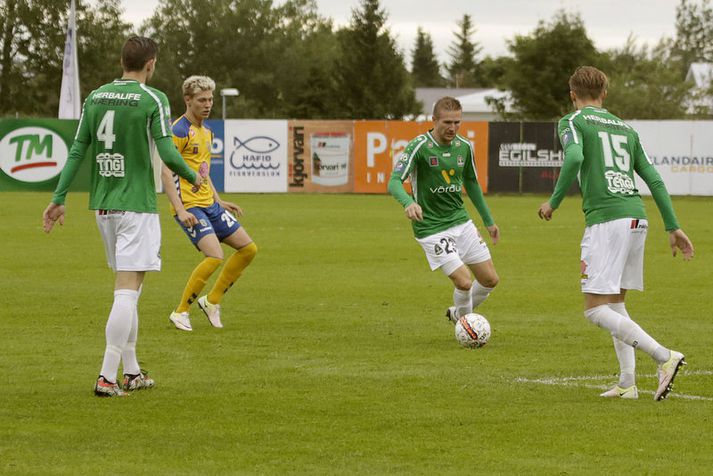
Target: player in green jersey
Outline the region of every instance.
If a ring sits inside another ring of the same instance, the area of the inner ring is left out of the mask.
[[[406,217],[411,220],[415,237],[423,249],[432,270],[439,269],[450,278],[454,287],[453,298],[454,305],[447,310],[446,315],[453,322],[470,312],[484,301],[499,281],[488,247],[480,235],[465,209],[462,194],[463,187],[479,213],[494,244],[499,240],[499,230],[492,217],[477,179],[473,147],[470,141],[458,134],[462,116],[462,105],[453,97],[443,97],[436,102],[433,111],[433,128],[409,142],[394,169],[388,185],[389,191],[404,208]],[[403,182],[410,177],[412,196],[405,191]]]
[[[114,301],[106,325],[106,346],[101,372],[94,388],[96,396],[124,396],[124,391],[152,387],[154,383],[139,366],[136,354],[138,327],[137,304],[145,272],[160,270],[160,231],[152,163],[152,151],[157,148],[161,158],[171,169],[197,187],[202,184],[203,178],[191,170],[173,145],[169,120],[170,114],[167,98],[162,92],[144,85],[154,74],[158,47],[153,40],[143,37],[131,37],[124,44],[121,55],[123,77],[91,92],[85,101],[74,142],[53,197],[43,215],[44,231],[49,233],[56,222],[63,224],[65,212],[64,202],[69,187],[88,151],[92,160],[89,208],[95,211],[97,224],[104,242],[108,263],[115,273]],[[123,391],[117,381],[118,367],[123,360]]]
[[[626,123],[601,107],[607,95],[607,75],[593,67],[583,65],[569,79],[570,96],[576,110],[560,119],[558,130],[565,157],[560,176],[550,199],[541,205],[538,212],[540,217],[549,221],[579,173],[586,227],[581,246],[582,289],[585,303],[585,318],[611,333],[620,367],[619,384],[600,395],[604,397],[638,398],[635,376],[635,349],[639,348],[650,355],[658,364],[658,387],[654,395],[654,400],[661,400],[669,394],[678,371],[685,362],[683,354],[663,347],[630,318],[625,306],[626,291],[632,289],[643,290],[643,267],[644,245],[648,227],[644,206],[635,185],[634,171],[649,187],[664,222],[674,257],[680,249],[685,260],[692,259],[694,246],[678,224],[669,195],[663,181],[642,147],[637,133]]]

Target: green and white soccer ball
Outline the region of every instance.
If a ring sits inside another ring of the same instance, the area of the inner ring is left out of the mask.
[[[486,345],[491,335],[491,329],[488,320],[482,315],[475,313],[470,313],[459,318],[455,325],[455,336],[459,344],[467,348],[477,348]]]

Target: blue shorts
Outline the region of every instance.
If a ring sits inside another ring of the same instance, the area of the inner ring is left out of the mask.
[[[174,218],[179,225],[184,231],[195,246],[204,237],[214,233],[221,242],[239,229],[241,225],[233,215],[217,203],[207,207],[191,207],[186,210],[193,214],[198,220],[198,224],[192,227],[185,227],[175,215]]]

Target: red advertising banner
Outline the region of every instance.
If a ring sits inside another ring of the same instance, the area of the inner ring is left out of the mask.
[[[395,162],[410,140],[432,128],[432,122],[388,121],[355,121],[354,126],[354,193],[387,193],[387,184],[394,166]],[[476,166],[479,182],[484,192],[488,189],[487,179],[488,173],[488,122],[463,122],[460,127],[459,134],[469,139],[474,145]]]

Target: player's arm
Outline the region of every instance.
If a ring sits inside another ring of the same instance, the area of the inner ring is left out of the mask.
[[[409,220],[419,221],[423,221],[423,214],[421,206],[406,192],[403,183],[415,167],[416,159],[416,141],[412,141],[406,148],[393,170],[387,186],[389,192],[404,208],[405,215]]]
[[[219,195],[214,185],[210,176],[207,176],[207,180],[213,192],[213,197],[215,202],[219,204],[220,206],[234,214],[237,217],[241,217],[243,214],[241,207],[234,203],[229,201],[222,200]]]
[[[464,186],[467,194],[470,200],[473,204],[478,212],[492,240],[493,244],[497,243],[499,239],[499,229],[492,216],[489,208],[485,200],[484,195],[477,179],[474,160],[468,161],[464,172]]]
[[[176,212],[176,216],[183,225],[188,227],[195,226],[198,222],[197,218],[191,213],[186,210],[177,190],[175,185],[173,172],[164,164],[162,164],[161,171],[161,178],[164,190],[171,204]]]
[[[203,178],[189,167],[177,149],[172,138],[173,135],[169,121],[170,117],[170,108],[165,94],[155,90],[153,96],[156,101],[150,120],[150,127],[160,158],[170,169],[181,177],[198,187],[203,183]]]
[[[664,182],[660,175],[649,159],[640,143],[637,141],[636,148],[634,152],[634,169],[638,175],[642,178],[649,188],[655,202],[664,222],[665,228],[669,235],[669,242],[674,258],[679,248],[682,252],[685,260],[691,259],[694,254],[694,249],[693,244],[680,227],[674,211],[671,199]]]
[[[580,170],[584,159],[582,143],[582,134],[574,122],[566,118],[560,120],[559,129],[559,134],[560,140],[564,153],[564,161],[554,191],[549,200],[541,205],[537,215],[546,220],[550,220],[554,211],[559,207],[567,192],[575,181]]]
[[[64,204],[69,188],[77,173],[86,154],[87,149],[91,141],[91,137],[88,125],[85,119],[86,107],[87,102],[85,101],[75,137],[75,139],[70,149],[67,161],[62,171],[61,171],[59,180],[50,203],[43,213],[43,228],[46,233],[49,233],[57,221],[63,226],[65,210]]]
[[[168,168],[198,188],[203,182],[203,178],[192,170],[186,163],[176,148],[170,136],[164,136],[156,139],[156,144],[159,155],[161,159]]]

